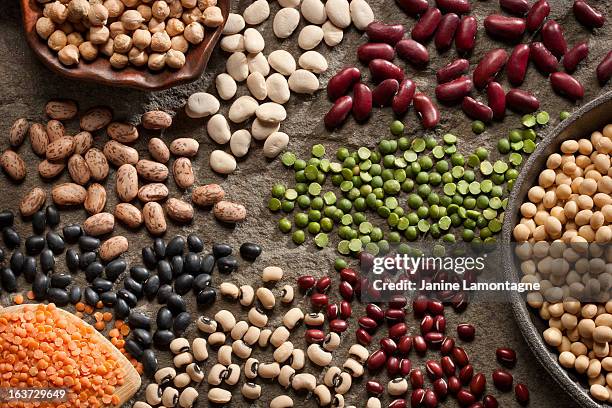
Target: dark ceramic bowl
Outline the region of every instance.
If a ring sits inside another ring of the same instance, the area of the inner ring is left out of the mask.
[[[545,168],[546,159],[551,153],[558,152],[561,144],[564,140],[589,137],[593,131],[602,129],[606,124],[612,123],[612,92],[609,92],[583,106],[553,129],[539,144],[535,151],[525,163],[516,181],[506,210],[502,233],[504,274],[506,279],[511,282],[518,282],[520,269],[511,249],[512,233],[514,227],[519,220],[519,210],[527,195],[529,188],[537,183],[537,178],[541,170]],[[542,332],[548,327],[545,323],[533,309],[529,308],[524,299],[518,292],[511,292],[510,299],[513,312],[518,325],[527,343],[537,359],[561,387],[582,407],[610,407],[606,404],[603,405],[592,399],[588,393],[587,384],[582,377],[561,367],[558,362],[558,353],[546,345],[542,337]]]

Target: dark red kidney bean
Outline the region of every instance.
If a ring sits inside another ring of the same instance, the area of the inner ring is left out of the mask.
[[[416,16],[425,12],[429,7],[427,0],[396,0],[404,12],[412,16]]]
[[[501,369],[497,369],[492,372],[492,377],[494,385],[500,390],[506,392],[512,390],[513,378],[512,374],[505,370]]]
[[[520,16],[524,15],[529,11],[530,7],[528,0],[499,0],[499,5],[500,3],[501,8],[513,14]]]
[[[468,407],[472,405],[472,404],[476,402],[476,398],[473,394],[466,390],[462,389],[463,390],[458,391],[456,395],[456,397],[461,407]]]
[[[367,368],[372,371],[373,371],[377,370],[381,368],[385,365],[387,358],[384,352],[384,351],[379,349],[371,354],[368,358],[367,363],[366,361]]]
[[[493,14],[486,17],[484,21],[484,26],[487,33],[493,37],[496,38],[509,41],[518,41],[522,36],[526,28],[526,23],[524,19],[516,17],[509,17],[497,14]]]
[[[334,303],[335,304],[328,304],[326,309],[326,313],[328,320],[332,320],[337,318],[339,314],[339,307],[338,305]]]
[[[438,378],[440,378],[444,376],[444,372],[440,364],[436,361],[432,360],[427,360],[425,366],[426,364],[426,371],[427,373],[430,377],[432,381]]]
[[[446,318],[442,315],[438,315],[434,317],[434,330],[440,333],[444,333],[446,329]]]
[[[387,358],[386,365],[386,369],[387,373],[390,377],[394,377],[398,374],[400,370],[400,365],[399,367],[400,362],[398,358],[393,356],[391,356]]]
[[[324,117],[324,124],[328,129],[332,130],[342,125],[345,121],[352,109],[353,104],[353,100],[351,96],[346,95],[337,99],[332,107]]]
[[[477,101],[473,98],[467,96],[463,98],[461,106],[463,111],[466,115],[472,119],[479,120],[487,123],[491,122],[493,116],[493,112],[491,108],[481,102]]]
[[[457,334],[460,339],[467,342],[473,341],[475,336],[475,328],[472,324],[466,323],[462,323],[464,324],[459,324],[457,327]]]
[[[330,277],[328,276],[324,276],[318,280],[315,286],[316,290],[321,293],[325,293],[331,286],[332,281]]]
[[[347,301],[343,300],[340,304],[340,317],[345,320],[346,320],[351,317],[352,313],[352,309],[350,303]]]
[[[497,399],[493,396],[489,394],[483,398],[483,407],[486,408],[498,408],[499,405]]]
[[[384,311],[377,305],[373,303],[371,303],[366,306],[366,312],[367,316],[375,321],[380,323],[384,321]]]
[[[378,326],[377,322],[371,318],[366,316],[363,316],[358,319],[358,323],[360,327],[366,330],[371,331],[375,330]]]
[[[439,112],[435,104],[431,100],[428,96],[422,93],[416,93],[413,98],[413,103],[415,110],[419,116],[421,120],[423,126],[428,129],[435,127],[439,123],[440,119]]]
[[[424,316],[420,323],[420,329],[422,334],[424,334],[428,333],[433,329],[434,321],[433,317],[431,315],[427,315],[425,316]]]
[[[392,104],[392,109],[397,116],[405,114],[408,110],[413,98],[414,94],[416,90],[416,84],[410,79],[406,78],[400,83],[398,92],[393,99]]]
[[[441,20],[442,15],[439,9],[435,7],[430,7],[419,19],[412,29],[411,34],[412,39],[421,43],[425,42],[431,38],[435,32]]]
[[[357,54],[359,59],[362,63],[367,64],[374,59],[383,59],[391,61],[395,58],[395,52],[394,48],[390,45],[386,43],[374,43],[370,42],[362,45],[358,48]]]
[[[494,49],[488,52],[481,60],[473,72],[473,81],[476,88],[481,89],[485,87],[488,83],[492,81],[497,74],[505,65],[508,59],[508,54],[504,49],[498,48],[500,49]]]
[[[365,388],[366,386],[366,391],[371,395],[377,396],[381,395],[384,391],[384,387],[380,382],[373,380],[368,380],[366,383]]]
[[[518,402],[522,405],[527,405],[529,401],[529,393],[528,389],[526,385],[522,383],[518,383],[515,387],[515,395]]]
[[[390,337],[394,339],[398,339],[400,338],[407,333],[408,327],[405,323],[401,322],[403,323],[397,323],[390,327],[388,331]]]
[[[330,79],[327,86],[328,97],[333,101],[347,94],[357,82],[359,82],[361,78],[361,72],[355,67],[348,67],[341,70]]]
[[[393,339],[386,337],[387,338],[382,338],[379,342],[381,348],[387,355],[391,355],[395,353],[397,349],[397,344]]]
[[[513,349],[509,348],[498,348],[496,351],[496,357],[498,362],[508,368],[512,368],[516,365],[517,359],[516,353]]]
[[[515,46],[508,60],[506,69],[508,80],[515,86],[519,86],[523,83],[528,67],[531,49],[529,44],[520,44]]]
[[[439,399],[443,399],[448,395],[449,389],[448,384],[446,380],[442,378],[437,378],[433,383],[433,389],[436,395]]]
[[[349,282],[345,281],[342,281],[339,285],[339,292],[343,299],[349,301],[353,299],[354,294],[354,290],[352,286]]]
[[[440,315],[444,313],[444,305],[441,301],[435,300],[428,300],[427,309],[432,315]]]
[[[305,331],[305,340],[309,343],[319,343],[323,342],[325,338],[325,334],[322,330],[316,329],[309,329]]]
[[[465,14],[470,12],[471,6],[469,0],[436,0],[436,4],[438,8],[439,8],[446,13],[450,13]]]
[[[475,46],[475,42],[477,33],[477,26],[478,26],[476,18],[472,16],[463,16],[455,34],[455,45],[458,52],[466,54],[471,52]]]
[[[382,107],[390,105],[399,88],[399,84],[397,80],[393,79],[386,79],[379,84],[372,92],[372,100],[373,106]]]
[[[526,19],[527,29],[531,32],[536,31],[541,25],[550,12],[550,6],[546,0],[538,0],[531,8],[528,13]]]
[[[389,44],[394,45],[403,38],[405,33],[405,27],[401,24],[386,24],[382,22],[378,21],[374,21],[366,27],[366,32],[370,41],[375,43],[380,42]]]
[[[394,399],[388,406],[388,408],[405,408],[407,407],[407,403],[405,399]]]
[[[348,329],[348,324],[345,320],[339,319],[335,319],[329,322],[329,327],[331,331],[338,333],[342,333]]]
[[[413,337],[413,345],[416,352],[421,355],[427,352],[427,344],[425,340],[422,336],[418,335]]]
[[[474,372],[473,366],[471,364],[467,364],[459,370],[458,377],[461,382],[466,385],[470,382],[473,376]]]
[[[443,356],[440,361],[441,363],[442,368],[444,372],[447,377],[453,376],[455,374],[456,368],[455,364],[449,356]]]
[[[456,395],[462,387],[462,385],[459,379],[455,376],[452,376],[448,378],[448,385],[449,391],[452,395]]]
[[[424,376],[421,370],[417,368],[418,369],[413,369],[410,373],[409,379],[411,384],[412,388],[416,389],[417,388],[422,388],[424,384]]]
[[[505,117],[506,105],[506,97],[505,92],[502,86],[497,82],[490,82],[487,87],[488,106],[490,107],[493,113],[493,118],[497,120],[501,120]]]
[[[398,351],[403,355],[407,355],[410,351],[411,350],[413,341],[411,336],[407,335],[403,335],[397,342],[398,347]]]
[[[365,346],[369,345],[370,344],[372,340],[372,336],[364,329],[360,328],[356,330],[356,337],[359,343]]]
[[[458,15],[454,13],[448,13],[443,16],[436,31],[434,42],[437,49],[441,51],[448,49],[452,44],[455,34],[460,22],[460,19]]]
[[[430,347],[435,349],[439,349],[444,339],[444,334],[437,332],[430,332],[426,334],[425,333],[424,338],[426,342]]]
[[[401,295],[395,295],[388,301],[389,308],[394,309],[404,309],[406,306],[408,301],[405,296]]]
[[[596,72],[597,78],[599,82],[602,86],[606,84],[612,75],[612,51],[610,51],[602,60],[598,66],[597,65]]]
[[[573,12],[575,17],[580,23],[589,28],[598,28],[602,27],[605,21],[605,16],[600,12],[594,8],[585,1],[581,0],[575,0],[573,7]]]
[[[450,81],[458,77],[464,73],[469,69],[469,61],[466,59],[458,59],[453,61],[445,66],[439,69],[436,73],[437,82],[440,84]]]
[[[533,60],[538,70],[545,75],[547,75],[558,70],[558,61],[556,57],[547,49],[543,43],[539,42],[532,42],[530,48],[531,48],[530,55],[531,60]]]
[[[511,89],[506,95],[506,103],[509,108],[514,111],[518,113],[523,113],[523,114],[535,112],[539,109],[539,102],[535,96],[528,92],[518,89]]]
[[[410,373],[412,365],[411,364],[411,360],[404,358],[400,360],[399,369],[399,374],[404,377],[408,375]]]
[[[425,394],[426,394],[425,390],[421,388],[416,388],[418,389],[413,389],[413,391],[411,395],[411,406],[412,408],[416,408],[423,407],[423,402],[425,398]]]
[[[311,303],[314,307],[318,308],[322,308],[327,306],[329,299],[327,295],[325,294],[320,293],[316,293],[311,296]]]
[[[428,64],[429,60],[429,54],[426,48],[420,43],[412,39],[405,39],[400,41],[396,44],[395,49],[399,57],[413,65],[417,67],[422,67]]]
[[[304,290],[308,290],[312,288],[313,288],[316,283],[316,279],[313,276],[309,275],[303,275],[305,276],[300,276],[297,280],[297,284],[300,289]]]
[[[486,379],[485,375],[481,373],[476,373],[478,374],[474,375],[469,384],[469,386],[471,393],[475,395],[476,397],[480,397],[484,392],[486,385]]]
[[[573,73],[576,69],[579,63],[587,57],[589,53],[588,43],[585,41],[577,44],[565,54],[562,61],[566,72]]]
[[[431,390],[427,389],[425,392],[424,401],[423,399],[423,404],[425,408],[434,408],[438,405],[438,400],[435,393]]]
[[[584,89],[580,82],[570,75],[566,73],[562,72],[556,72],[550,75],[550,79],[551,85],[554,91],[563,96],[573,101],[584,98]]]
[[[406,316],[406,313],[404,309],[390,309],[392,308],[385,310],[385,317],[387,321],[391,323],[400,321],[404,321]]]
[[[451,352],[451,356],[453,360],[458,366],[462,367],[468,364],[469,363],[469,359],[467,354],[463,348],[459,347],[454,347]]]
[[[543,26],[541,30],[542,41],[546,48],[552,52],[556,57],[560,59],[564,55],[565,55],[568,49],[567,42],[564,36],[562,27],[554,20],[548,20]]]
[[[440,348],[440,351],[442,355],[449,355],[454,347],[455,343],[454,339],[450,338],[451,337],[446,337],[443,341]]]
[[[380,59],[373,59],[368,65],[372,78],[374,82],[378,83],[386,79],[394,79],[400,83],[404,78],[404,73],[402,69],[398,66],[386,60]]]

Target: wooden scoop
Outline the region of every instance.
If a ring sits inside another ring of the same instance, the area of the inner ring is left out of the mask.
[[[91,325],[75,315],[58,307],[57,311],[65,316],[65,318],[71,320],[77,324],[88,326],[92,329],[94,335],[102,346],[110,350],[114,358],[119,364],[124,374],[124,384],[116,388],[115,393],[119,399],[119,403],[114,407],[119,407],[132,397],[139,389],[141,385],[141,376],[132,365],[128,359],[103,335]],[[0,316],[6,313],[22,313],[26,307],[35,307],[38,305],[32,304],[23,304],[6,307],[0,309]]]

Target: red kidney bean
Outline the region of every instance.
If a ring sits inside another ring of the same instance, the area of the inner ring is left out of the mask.
[[[529,11],[530,7],[528,0],[500,0],[499,3],[501,8],[513,14],[520,16],[524,15]]]
[[[409,378],[412,388],[416,389],[417,388],[422,388],[424,384],[424,376],[421,370],[417,368],[411,371],[410,374]]]
[[[352,286],[349,282],[345,281],[342,281],[339,285],[339,292],[343,299],[349,301],[353,299],[354,294],[354,290]]]
[[[303,275],[305,276],[300,276],[297,280],[297,284],[300,289],[304,290],[308,290],[315,286],[316,280],[313,276],[309,275]]]
[[[331,278],[328,276],[324,276],[318,280],[315,287],[318,292],[323,293],[327,291],[330,287],[332,282]]]
[[[462,367],[468,364],[469,363],[469,359],[467,354],[463,348],[459,347],[454,347],[451,352],[451,356],[453,360],[458,366]]]
[[[397,52],[398,56],[413,65],[418,67],[422,67],[428,64],[429,60],[429,55],[427,49],[420,43],[412,39],[405,39],[400,41],[396,44],[395,49]]]
[[[433,35],[440,22],[442,17],[441,13],[439,9],[435,7],[430,7],[420,18],[414,26],[411,32],[411,37],[416,41],[423,43],[430,39]]]
[[[539,110],[539,102],[535,96],[528,92],[518,89],[511,89],[506,95],[506,102],[508,107],[515,112],[524,114],[533,112]]]
[[[391,61],[395,58],[395,52],[394,48],[390,45],[386,43],[374,43],[366,43],[362,45],[358,48],[357,53],[359,59],[362,63],[367,64],[374,59],[383,59]]]
[[[428,345],[435,349],[439,349],[444,339],[444,335],[442,333],[436,332],[430,332],[426,334],[425,333],[424,338],[425,340]]]
[[[550,75],[550,79],[551,85],[554,91],[563,96],[573,101],[584,98],[584,89],[580,82],[570,75],[566,73],[562,72],[556,72]]]
[[[428,129],[435,127],[439,123],[440,119],[439,112],[436,106],[429,97],[422,93],[416,93],[413,98],[413,103],[415,110],[419,116],[424,127]]]
[[[585,1],[581,0],[574,1],[573,12],[575,17],[580,23],[589,28],[598,28],[602,27],[605,21],[605,16],[600,12],[594,8]]]
[[[468,391],[461,389],[456,395],[456,397],[459,403],[462,407],[468,407],[476,402],[476,399],[474,395]]]
[[[335,319],[329,322],[329,326],[330,330],[337,333],[341,333],[347,330],[348,328],[348,323],[344,320],[339,319]]]
[[[403,355],[407,355],[410,351],[411,350],[413,341],[411,336],[407,335],[403,335],[397,342],[398,347],[398,351]]]
[[[427,0],[396,0],[397,2],[404,11],[406,13],[412,16],[416,16],[425,12],[429,7]]]
[[[427,360],[425,366],[426,364],[426,371],[427,373],[430,377],[432,381],[438,378],[440,378],[444,376],[444,372],[441,366],[437,361],[431,360]]]
[[[405,317],[406,313],[404,309],[387,309],[385,312],[385,317],[387,321],[391,323],[400,321],[404,321],[406,316]]]
[[[436,4],[438,8],[439,8],[446,13],[450,13],[465,14],[470,12],[471,6],[469,0],[436,0]]]
[[[607,83],[612,75],[612,51],[610,51],[602,60],[596,69],[596,74],[599,82],[602,86]]]
[[[558,61],[556,57],[547,49],[543,43],[539,42],[533,42],[530,47],[531,49],[530,53],[530,57],[534,62],[537,68],[545,75],[547,75],[558,70]]]
[[[400,82],[404,79],[404,73],[402,69],[398,66],[388,61],[381,59],[375,59],[369,62],[369,68],[373,81],[377,83],[382,81],[386,79],[394,79]]]
[[[404,377],[408,375],[410,373],[411,369],[411,360],[404,358],[400,360],[399,369],[399,373]]]
[[[339,314],[339,308],[337,304],[328,304],[326,309],[326,313],[328,320],[332,320],[337,318]]]
[[[440,351],[442,355],[446,355],[450,354],[455,345],[455,340],[449,337],[446,337],[443,341],[440,348]]]
[[[325,334],[322,330],[316,329],[307,329],[305,332],[305,340],[309,343],[319,343],[323,342],[325,338]]]
[[[443,356],[440,361],[442,368],[444,372],[447,377],[453,376],[455,374],[456,368],[455,364],[449,356]]]
[[[427,309],[432,315],[440,315],[444,313],[444,305],[441,301],[435,300],[428,300]]]
[[[439,399],[443,399],[448,395],[449,389],[448,384],[446,380],[442,378],[437,378],[433,383],[433,389],[436,395]]]
[[[423,403],[425,398],[425,394],[426,394],[425,390],[421,388],[416,388],[418,389],[413,389],[411,396],[411,406],[412,408],[416,408],[423,407]]]
[[[445,66],[439,69],[436,73],[437,82],[440,84],[450,81],[458,77],[469,69],[469,61],[466,59],[458,59],[453,61]]]
[[[467,76],[462,76],[451,81],[436,86],[435,91],[436,98],[442,102],[448,103],[457,102],[470,93],[473,87],[472,80]]]
[[[464,384],[468,384],[471,380],[473,376],[474,372],[473,366],[471,364],[467,364],[459,370],[458,377],[460,381]]]
[[[529,393],[528,389],[526,385],[522,383],[518,383],[515,387],[515,395],[518,402],[522,405],[527,405],[529,401]]]
[[[372,92],[372,100],[373,106],[382,107],[390,105],[399,88],[399,84],[397,80],[393,79],[386,79],[379,84]]]
[[[577,44],[565,54],[562,61],[566,72],[573,73],[576,69],[578,64],[588,56],[589,50],[588,43],[585,41]]]
[[[500,48],[489,51],[481,60],[473,72],[473,81],[476,88],[481,89],[485,87],[490,81],[492,81],[497,74],[505,65],[508,59],[508,53],[503,49]]]
[[[498,408],[498,403],[497,399],[493,396],[489,394],[490,395],[486,395],[483,399],[483,407],[486,408]]]
[[[390,327],[388,331],[390,337],[394,339],[398,339],[400,338],[407,333],[408,328],[406,324],[406,323],[401,322],[403,323],[397,323]]]
[[[366,27],[366,32],[370,41],[375,43],[380,42],[389,44],[394,45],[403,38],[405,31],[405,27],[401,24],[386,24],[382,22],[378,21],[374,21]]]
[[[423,399],[423,404],[425,408],[434,408],[438,405],[438,400],[435,394],[432,390],[427,389],[425,392],[424,401]]]
[[[352,309],[350,303],[347,301],[343,300],[340,304],[340,317],[345,320],[351,317],[352,313]]]
[[[547,0],[538,0],[531,8],[528,13],[526,19],[527,29],[531,32],[536,31],[541,25],[550,12],[550,7]]]
[[[446,318],[442,315],[438,315],[434,317],[434,330],[440,333],[444,333],[446,329]]]
[[[370,344],[372,340],[372,336],[364,329],[360,328],[356,330],[356,338],[360,344],[366,346]]]
[[[388,406],[388,408],[405,408],[407,407],[407,403],[405,399],[394,399]]]
[[[458,52],[465,54],[469,53],[474,49],[477,32],[477,21],[475,17],[471,16],[463,16],[456,31],[455,36],[455,45]]]
[[[379,342],[381,348],[387,355],[391,355],[395,353],[397,349],[397,343],[392,339],[388,337],[384,338],[382,338]]]
[[[523,83],[528,67],[531,47],[527,44],[518,44],[513,50],[508,60],[506,68],[508,79],[513,86],[518,86]]]
[[[479,373],[475,375],[474,375],[469,384],[470,392],[476,396],[477,397],[481,396],[483,393],[485,389],[486,385],[486,378],[484,374],[480,373]]]
[[[377,370],[381,368],[385,365],[387,359],[385,354],[383,350],[378,350],[374,352],[373,352],[368,358],[366,365],[369,370],[373,371]]]
[[[488,34],[495,38],[510,41],[516,41],[520,39],[525,31],[526,23],[523,18],[513,17],[509,17],[497,14],[493,14],[486,17],[484,21],[484,27]]]
[[[460,19],[458,15],[454,13],[448,13],[443,16],[436,31],[434,42],[436,47],[439,51],[443,51],[448,49],[452,44],[455,34],[460,22]]]
[[[376,322],[380,323],[384,321],[384,313],[382,309],[377,305],[373,303],[369,303],[365,308],[367,316],[372,319]]]
[[[345,121],[352,108],[353,100],[351,96],[346,95],[337,99],[332,107],[324,117],[324,124],[328,129],[332,130],[342,125]]]
[[[493,113],[493,118],[497,120],[503,119],[505,115],[506,105],[506,97],[505,92],[502,86],[497,82],[490,82],[487,88],[488,105],[491,109]]]
[[[475,334],[475,328],[472,324],[466,323],[462,323],[464,324],[459,324],[457,327],[457,333],[459,338],[464,341],[469,342],[474,340]]]
[[[421,355],[427,352],[427,344],[425,340],[422,336],[418,335],[413,337],[413,345],[416,352]]]
[[[374,320],[373,319],[366,316],[363,316],[358,319],[358,323],[360,327],[370,332],[374,330],[378,327],[378,323]]]
[[[380,382],[373,380],[368,380],[366,383],[365,388],[366,386],[366,391],[371,395],[377,396],[381,395],[384,391],[384,387]]]
[[[454,395],[456,395],[461,389],[462,385],[459,379],[455,376],[452,376],[448,378],[448,384],[449,392]]]
[[[400,362],[398,358],[393,356],[391,356],[387,358],[386,365],[386,369],[389,376],[392,377],[396,376],[399,373],[400,369],[400,365],[399,367]]]
[[[431,315],[427,315],[425,316],[424,316],[420,323],[420,329],[422,334],[424,334],[428,333],[433,329],[434,321],[433,317]]]
[[[409,107],[412,102],[413,97],[416,90],[416,84],[410,79],[406,78],[400,83],[398,92],[393,99],[391,105],[393,110],[396,115],[400,116],[404,114],[408,111]]]
[[[330,79],[327,86],[328,97],[333,101],[347,94],[354,84],[360,81],[361,77],[360,71],[355,67],[348,67],[341,70]]]
[[[352,110],[353,117],[359,122],[363,122],[367,120],[370,116],[373,105],[373,101],[372,92],[368,86],[362,83],[357,83],[353,88],[353,96],[354,100]],[[356,284],[356,279],[352,282]]]
[[[562,27],[554,20],[548,20],[543,26],[541,31],[542,41],[546,48],[552,52],[557,58],[561,58],[566,53],[568,49],[567,42],[564,36]]]
[[[501,369],[495,369],[492,374],[493,383],[499,390],[507,392],[507,391],[511,390],[513,382],[513,378],[512,374],[505,370]]]
[[[325,294],[320,293],[316,293],[311,296],[311,302],[313,306],[317,308],[321,308],[325,307],[328,303],[328,296]]]
[[[466,115],[472,119],[479,120],[486,123],[490,123],[493,117],[493,113],[492,109],[488,106],[468,96],[463,98],[461,106],[463,111]]]
[[[516,353],[513,349],[509,348],[498,348],[496,351],[496,357],[499,363],[503,365],[508,368],[513,368],[516,364],[517,358]]]

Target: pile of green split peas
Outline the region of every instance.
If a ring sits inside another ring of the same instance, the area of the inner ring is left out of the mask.
[[[364,250],[375,255],[387,253],[392,244],[399,245],[397,252],[408,253],[410,248],[404,241],[412,242],[427,236],[448,243],[456,243],[458,234],[464,242],[479,243],[495,242],[494,235],[501,231],[508,192],[512,188],[525,154],[535,151],[537,134],[534,127],[547,124],[549,120],[548,112],[522,116],[523,128],[512,130],[507,137],[499,140],[496,148],[505,159],[491,160],[488,149],[480,147],[466,157],[457,151],[457,137],[449,133],[444,135],[440,144],[433,136],[410,138],[403,136],[404,126],[399,120],[390,125],[390,133],[399,139],[382,139],[375,151],[363,146],[352,152],[344,147],[337,150],[335,161],[327,159],[324,145],[314,145],[309,160],[298,159],[293,152],[285,152],[281,159],[282,163],[295,171],[295,186],[289,187],[279,183],[273,186],[268,206],[271,211],[286,213],[279,221],[279,229],[284,233],[292,233],[292,241],[298,245],[304,243],[308,234],[314,237],[315,247],[324,248],[330,243],[329,234],[336,228],[340,239],[336,250],[343,255],[355,255]],[[374,213],[386,220],[386,232],[370,217]],[[484,132],[484,123],[475,121],[472,128],[475,133]],[[324,186],[329,177],[335,189],[324,191]],[[288,215],[295,211],[292,220]],[[559,116],[564,120],[565,112]]]

